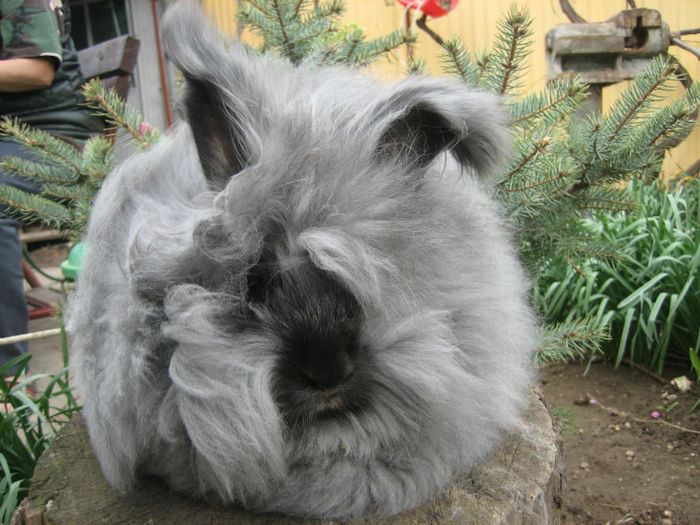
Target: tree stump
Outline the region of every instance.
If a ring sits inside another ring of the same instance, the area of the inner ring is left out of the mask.
[[[212,524],[273,525],[329,524],[334,522],[291,518],[278,515],[255,515],[235,507],[217,507],[170,492],[158,479],[146,479],[138,492],[122,498],[107,485],[89,442],[86,426],[81,416],[76,416],[59,434],[47,452],[40,458],[33,477],[29,495],[13,516],[12,525],[150,524],[187,525],[203,523]],[[558,523],[564,484],[563,464],[559,431],[539,393],[533,392],[529,408],[523,415],[521,434],[511,437],[483,464],[458,480],[440,494],[420,507],[386,519],[363,520],[357,523],[412,525],[428,523],[491,524],[531,524],[542,525]]]

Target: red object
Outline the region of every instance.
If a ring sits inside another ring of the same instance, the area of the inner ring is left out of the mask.
[[[399,3],[412,9],[419,9],[425,14],[434,18],[440,17],[446,14],[457,6],[460,0],[398,0]]]
[[[52,316],[57,312],[56,307],[52,304],[31,295],[25,293],[25,299],[27,304],[34,308],[29,309],[29,319],[34,319]],[[26,261],[22,258],[22,266],[24,277],[33,289],[36,288],[44,288],[38,277]]]

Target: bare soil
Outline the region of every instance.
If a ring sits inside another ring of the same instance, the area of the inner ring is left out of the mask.
[[[564,456],[568,489],[564,498],[563,524],[700,524],[700,406],[691,412],[698,395],[696,390],[683,394],[667,381],[681,374],[693,378],[689,370],[668,371],[665,378],[655,378],[651,375],[624,365],[615,370],[608,362],[593,363],[585,376],[586,365],[554,365],[541,371],[540,382],[550,409],[562,416]],[[653,418],[654,411],[660,414],[658,418]]]

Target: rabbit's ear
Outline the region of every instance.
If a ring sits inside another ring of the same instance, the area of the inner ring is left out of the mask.
[[[415,78],[401,83],[389,97],[379,104],[384,107],[376,111],[385,121],[384,128],[376,148],[377,157],[410,164],[416,167],[426,167],[437,155],[449,149],[462,164],[473,168],[481,175],[488,175],[502,161],[507,150],[508,139],[504,115],[497,97],[472,91],[465,87],[439,79]]]
[[[254,84],[256,80],[251,57],[241,44],[231,43],[229,48],[225,48],[221,35],[207,20],[201,9],[193,1],[183,1],[169,8],[164,18],[162,38],[166,54],[183,73],[186,84],[183,99],[185,115],[192,130],[203,171],[213,189],[222,189],[230,178],[255,159],[257,139],[253,117],[259,104]]]
[[[193,133],[203,171],[211,187],[215,189],[223,189],[230,177],[242,170],[245,165],[245,160],[242,155],[241,130],[228,123],[225,117],[225,109],[213,86],[204,82],[187,77],[187,86],[184,101],[187,118]]]

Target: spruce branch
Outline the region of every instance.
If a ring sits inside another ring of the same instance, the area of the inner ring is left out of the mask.
[[[649,127],[653,128],[655,131],[646,141],[645,147],[650,148],[659,148],[667,140],[672,138],[676,133],[676,128],[684,122],[688,122],[687,113],[680,111],[674,111],[675,108],[660,114],[654,117],[661,119],[665,119],[666,121],[665,125],[661,126],[655,125]],[[690,125],[693,126],[695,122],[689,121]]]
[[[518,173],[539,154],[545,151],[545,148],[551,143],[551,138],[547,136],[537,140],[531,140],[531,147],[517,162],[505,175],[502,180],[498,184],[499,186],[504,187],[505,183],[514,177]]]
[[[475,56],[475,60],[477,65],[479,69],[479,81],[478,85],[482,86],[485,82],[484,79],[492,61],[492,56],[490,52],[484,50]]]
[[[42,190],[40,194],[29,193],[9,185],[0,185],[0,202],[6,205],[9,214],[25,221],[38,221],[50,227],[70,232],[77,237],[84,229],[88,222],[92,201],[104,178],[114,166],[113,142],[104,136],[93,136],[84,143],[82,151],[52,135],[5,118],[0,125],[3,131],[32,152],[36,160],[7,157],[0,162],[1,167],[36,181]],[[145,124],[137,111],[123,102],[112,92],[105,93],[101,85],[96,80],[84,86],[90,104],[99,104],[99,110],[114,125],[123,125],[142,148],[158,139],[158,132]]]
[[[79,200],[91,200],[95,195],[95,190],[84,185],[71,185],[51,183],[43,184],[41,196],[47,197],[54,201],[58,200],[66,204],[70,201]]]
[[[600,187],[594,187],[577,196],[575,203],[576,208],[580,210],[603,210],[615,212],[627,212],[632,211],[635,207],[635,203],[631,201],[628,192],[616,188]]]
[[[25,148],[30,149],[36,156],[57,162],[70,167],[78,174],[80,171],[80,155],[76,148],[44,131],[30,128],[27,124],[22,123],[5,115],[0,123],[0,133],[23,145]]]
[[[262,39],[261,49],[264,51],[270,48],[267,44],[268,36],[265,25],[265,21],[261,13],[250,7],[247,9],[242,5],[239,9],[236,16],[239,24],[243,27],[247,27],[255,34]]]
[[[582,278],[587,279],[587,275],[585,273],[575,262],[570,256],[565,254],[564,258],[570,265]]]
[[[615,126],[606,137],[606,141],[609,143],[615,140],[628,123],[634,122],[639,116],[649,109],[650,105],[660,99],[661,92],[667,88],[669,81],[675,79],[676,66],[669,60],[661,56],[657,56],[653,59],[647,68],[635,77],[613,106],[609,116],[606,120],[606,127]]]
[[[265,2],[258,0],[244,0],[239,8],[237,16],[240,23],[250,28],[263,39],[259,47],[260,51],[274,50],[294,64],[298,64],[303,60],[312,59],[319,63],[338,63],[352,65],[366,65],[376,58],[387,54],[400,46],[414,41],[416,36],[401,29],[377,39],[367,40],[362,30],[356,26],[339,27],[337,21],[345,9],[342,0],[333,0],[316,6],[310,9],[307,1],[271,0]]]
[[[328,18],[334,21],[338,19],[345,11],[345,7],[341,0],[332,0],[324,4],[319,4],[313,11],[313,17],[318,20],[322,20]]]
[[[5,212],[10,215],[23,221],[30,222],[39,221],[49,227],[54,227],[64,229],[66,226],[71,224],[71,212],[64,206],[39,195],[31,194],[5,184],[0,184],[0,202],[8,207]]]
[[[265,9],[265,3],[258,2],[257,0],[245,0],[244,4],[239,8],[238,14],[243,13],[249,13],[245,8],[246,8],[245,4],[249,4],[262,14],[270,18],[271,13]]]
[[[441,56],[441,63],[445,72],[456,76],[468,84],[474,86],[478,85],[481,74],[480,70],[467,50],[463,42],[458,36],[447,41],[443,45],[444,52]]]
[[[359,46],[361,42],[361,38],[355,35],[352,35],[349,40],[349,46],[343,53],[343,57],[345,61],[350,61],[354,59]]]
[[[620,258],[616,253],[606,250],[585,248],[579,246],[572,248],[572,250],[585,255],[588,256],[600,259],[613,260]]]
[[[305,43],[308,41],[312,41],[324,35],[332,33],[333,29],[330,25],[323,25],[325,26],[316,27],[300,32],[294,44],[298,46]]]
[[[570,115],[577,110],[580,104],[586,96],[587,87],[581,80],[581,76],[574,74],[567,74],[559,77],[548,83],[543,92],[531,94],[507,105],[511,116],[511,126],[530,126],[544,118],[550,120],[558,121],[562,118]]]
[[[700,82],[696,82],[688,86],[683,96],[664,107],[642,123],[637,133],[636,143],[643,147],[659,150],[664,150],[674,147],[687,137],[696,124],[697,116],[700,106]]]
[[[538,349],[535,354],[535,361],[538,366],[564,360],[583,359],[602,352],[602,343],[610,337],[607,324],[593,317],[589,317],[548,326],[544,333]]]
[[[399,29],[392,32],[387,35],[372,40],[362,44],[362,53],[358,53],[361,61],[360,65],[366,64],[379,57],[384,56],[403,45],[415,43],[416,39],[415,33],[407,32],[403,29]]]
[[[522,192],[531,190],[536,189],[542,186],[549,185],[553,183],[565,180],[571,175],[565,171],[561,171],[550,177],[545,178],[541,180],[536,180],[528,184],[521,186],[517,187],[511,186],[507,186],[503,185],[503,190],[509,192]]]
[[[411,57],[407,62],[405,69],[405,75],[412,75],[417,74],[421,75],[425,74],[426,68],[426,61],[420,57]]]
[[[274,15],[279,25],[279,29],[282,36],[280,44],[283,48],[288,49],[291,47],[291,43],[287,29],[286,25],[287,25],[286,17],[285,17],[279,0],[272,0],[272,4],[271,7]]]
[[[85,144],[83,148],[83,166],[84,172],[87,176],[86,182],[97,189],[108,173],[114,168],[115,162],[113,144],[108,138],[99,135],[90,138]]]
[[[525,67],[525,59],[528,54],[532,36],[531,19],[527,10],[512,6],[506,15],[504,20],[498,22],[499,30],[489,63],[486,69],[486,83],[492,91],[502,94],[515,90],[519,88],[519,81]]]
[[[302,6],[305,2],[305,0],[297,0],[293,10],[293,15],[295,18],[299,16],[300,12],[301,12]]]
[[[0,168],[28,178],[37,178],[44,181],[63,183],[74,183],[79,181],[79,174],[72,168],[54,164],[49,164],[32,161],[17,157],[7,156],[0,163]]]
[[[142,148],[146,148],[159,139],[159,133],[145,123],[141,114],[134,107],[129,105],[112,90],[106,91],[98,79],[93,79],[84,85],[82,89],[83,95],[90,106],[94,107],[99,115],[106,119],[108,125],[114,129],[126,131],[131,137],[132,141],[136,143]]]

